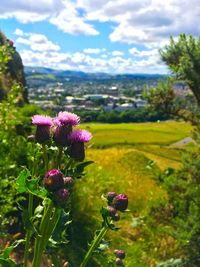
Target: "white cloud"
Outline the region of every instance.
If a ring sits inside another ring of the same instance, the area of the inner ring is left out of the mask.
[[[117,56],[109,58],[102,57],[101,53],[98,57],[78,52],[72,53],[68,53],[45,51],[39,51],[23,50],[21,53],[24,65],[31,66],[43,66],[58,69],[78,70],[88,72],[97,72],[120,73],[166,73],[166,67],[158,63],[156,58],[150,57],[142,59],[124,58],[120,56]]]
[[[112,51],[112,55],[115,56],[123,56],[124,54],[124,52],[116,50],[114,51]]]
[[[23,34],[24,34],[22,30],[17,28],[14,33],[14,34],[19,36],[23,36]]]
[[[199,37],[200,31],[199,17],[200,11],[200,2],[197,0],[184,1],[180,0],[170,0],[166,1],[154,0],[122,0],[108,0],[110,1],[102,0],[78,0],[78,5],[84,9],[86,13],[85,15],[87,19],[93,21],[97,20],[103,22],[103,21],[114,22],[114,27],[109,37],[112,42],[121,42],[131,44],[142,44],[147,46],[145,47],[157,47],[167,41],[170,35],[177,36],[181,33],[191,34]]]
[[[158,49],[145,50],[141,50],[141,51],[134,47],[130,49],[129,48],[129,53],[134,56],[137,57],[157,57],[157,58],[159,57],[159,53]]]
[[[80,34],[87,35],[98,35],[99,33],[93,26],[93,25],[87,23],[84,18],[80,17],[78,12],[76,9],[74,4],[69,2],[65,2],[65,8],[60,12],[49,19],[50,23],[51,23],[58,27],[58,29],[62,30],[64,32],[76,35]]]
[[[29,33],[25,33],[23,34],[27,37],[26,38],[22,37],[18,37],[16,41],[16,43],[25,45],[29,46],[31,50],[36,51],[59,51],[60,49],[59,45],[53,43],[52,41],[48,40],[46,36],[42,34]]]
[[[30,22],[32,23],[46,20],[54,25],[59,29],[67,33],[74,34],[95,35],[99,34],[97,30],[91,24],[87,23],[84,17],[80,16],[77,10],[74,2],[69,0],[41,0],[37,1],[33,0],[9,0],[4,2],[0,7],[0,18],[4,19],[11,18],[15,18],[22,23],[26,23]]]
[[[104,47],[103,49],[97,48],[87,48],[83,50],[84,53],[89,54],[99,54],[105,51]]]

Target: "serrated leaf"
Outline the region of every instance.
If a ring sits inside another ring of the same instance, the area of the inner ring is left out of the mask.
[[[33,179],[29,180],[26,180],[26,186],[29,192],[36,196],[41,198],[44,199],[47,195],[48,194],[47,190],[43,187],[41,187],[38,185],[39,179]]]
[[[26,181],[29,176],[30,178],[30,171],[27,169],[23,169],[25,170],[22,170],[18,176],[16,181],[17,187],[18,192],[21,193],[27,192]]]

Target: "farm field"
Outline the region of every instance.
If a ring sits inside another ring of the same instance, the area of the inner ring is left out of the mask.
[[[99,211],[102,205],[101,195],[109,191],[115,191],[119,193],[126,193],[129,197],[129,206],[130,212],[123,214],[122,219],[118,224],[122,229],[118,232],[109,232],[107,238],[120,248],[125,249],[127,253],[126,264],[125,266],[129,267],[156,266],[156,257],[154,260],[154,246],[156,242],[160,242],[160,240],[156,240],[153,234],[149,233],[143,220],[147,215],[152,205],[166,200],[167,196],[165,192],[157,183],[156,178],[161,171],[170,167],[176,169],[181,166],[181,152],[184,147],[171,147],[170,145],[186,137],[191,136],[192,127],[187,123],[169,121],[171,122],[128,124],[86,124],[81,126],[92,132],[93,136],[92,144],[88,146],[87,155],[88,160],[94,159],[95,163],[88,167],[86,175],[81,181],[77,183],[77,193],[76,198],[78,198],[76,209],[78,212],[76,216],[91,222],[91,226],[100,226],[101,217]],[[169,245],[173,248],[173,244],[170,245],[167,240],[163,241],[165,245],[155,253],[162,260]],[[147,234],[146,231],[151,236],[149,242],[152,246],[147,248],[148,245],[142,236]],[[102,261],[99,266],[110,266],[105,263]],[[155,162],[150,168],[149,163]],[[89,200],[81,202],[82,198]],[[147,252],[151,251],[151,255]]]

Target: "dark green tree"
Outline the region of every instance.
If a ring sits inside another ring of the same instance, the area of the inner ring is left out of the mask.
[[[162,59],[167,65],[172,72],[172,73],[176,75],[177,79],[184,80],[191,90],[196,98],[198,107],[200,107],[200,38],[196,39],[192,36],[186,36],[185,34],[181,34],[176,42],[171,36],[170,40],[170,44],[166,46],[160,50],[160,54]]]

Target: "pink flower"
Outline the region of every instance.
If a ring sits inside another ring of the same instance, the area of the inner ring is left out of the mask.
[[[9,43],[10,46],[14,46],[14,41],[10,40]]]
[[[114,252],[117,257],[117,258],[124,259],[125,257],[125,251],[123,250],[115,250]]]
[[[57,126],[66,125],[76,126],[77,125],[80,123],[80,117],[73,113],[68,112],[64,111],[65,112],[59,112],[58,115],[54,120],[54,122]]]
[[[42,144],[50,139],[50,128],[53,124],[52,118],[48,116],[38,115],[36,115],[32,117],[32,123],[36,125],[37,125],[35,136],[36,143],[37,142]]]
[[[44,125],[51,126],[53,125],[53,121],[51,117],[50,116],[38,115],[34,115],[32,118],[32,123],[36,125]]]
[[[60,171],[56,169],[51,169],[53,170],[48,171],[44,178],[44,185],[46,189],[50,191],[54,191],[58,189],[63,187],[64,185],[64,179],[63,179],[64,177],[61,171]]]
[[[77,130],[73,132],[69,135],[69,139],[72,143],[77,142],[89,142],[91,140],[92,136],[93,135],[89,132],[88,131],[79,129],[80,130]]]
[[[123,212],[127,209],[128,205],[128,199],[127,195],[123,194],[121,194],[117,195],[117,196],[113,198],[112,203],[113,206],[118,210],[122,212]]]

